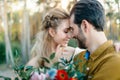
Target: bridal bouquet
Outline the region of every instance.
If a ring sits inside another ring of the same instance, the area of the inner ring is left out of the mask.
[[[72,55],[70,60],[64,59],[66,58],[61,58],[59,62],[54,63],[51,67],[44,66],[38,67],[40,68],[35,68],[31,66],[26,66],[22,65],[20,66],[16,66],[14,69],[16,73],[17,75],[18,73],[19,78],[16,79],[19,80],[19,79],[22,80],[83,80],[83,79],[85,75],[79,71],[75,68],[75,64],[79,63],[78,62],[74,62],[73,59],[73,55]],[[42,59],[48,63],[50,63],[50,60],[51,60],[55,57],[55,53],[53,53],[50,57],[50,58],[51,59],[44,58]]]

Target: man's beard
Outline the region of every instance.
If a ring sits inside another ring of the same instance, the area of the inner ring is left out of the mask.
[[[79,48],[86,49],[87,47],[85,45],[85,40],[78,40],[78,44]]]
[[[75,38],[77,39],[79,48],[86,49],[87,49],[86,45],[85,42],[86,44],[86,39],[83,33],[81,31],[78,36]]]

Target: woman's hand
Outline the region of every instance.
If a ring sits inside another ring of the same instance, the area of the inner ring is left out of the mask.
[[[71,57],[75,50],[75,48],[67,46],[64,46],[64,47],[60,45],[58,45],[56,49],[56,51],[55,58],[59,60],[59,59],[65,57],[63,58],[69,59]]]

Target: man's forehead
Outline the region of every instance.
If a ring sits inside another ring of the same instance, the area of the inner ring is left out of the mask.
[[[74,15],[72,14],[70,18],[70,27],[73,27],[74,25]]]
[[[74,16],[73,13],[70,17],[70,23],[74,21]]]

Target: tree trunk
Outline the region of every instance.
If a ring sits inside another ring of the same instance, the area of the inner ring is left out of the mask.
[[[1,1],[2,6],[1,4],[1,8],[0,12],[1,10],[1,15],[4,27],[3,25],[4,29],[5,34],[4,32],[5,36],[4,34],[5,38],[5,47],[6,57],[6,61],[7,65],[11,64],[11,62],[13,67],[14,65],[14,61],[12,52],[11,47],[9,36],[9,31],[7,19],[7,14],[6,9],[7,11],[6,7],[7,9],[6,5],[7,7],[7,1],[5,0],[2,2]]]
[[[25,65],[26,63],[29,59],[30,54],[29,56],[30,52],[30,27],[29,18],[28,11],[26,9],[26,0],[25,2],[23,14],[23,25],[21,33],[22,32],[21,42],[22,44],[22,56],[23,60],[22,58],[23,61],[22,61]]]

